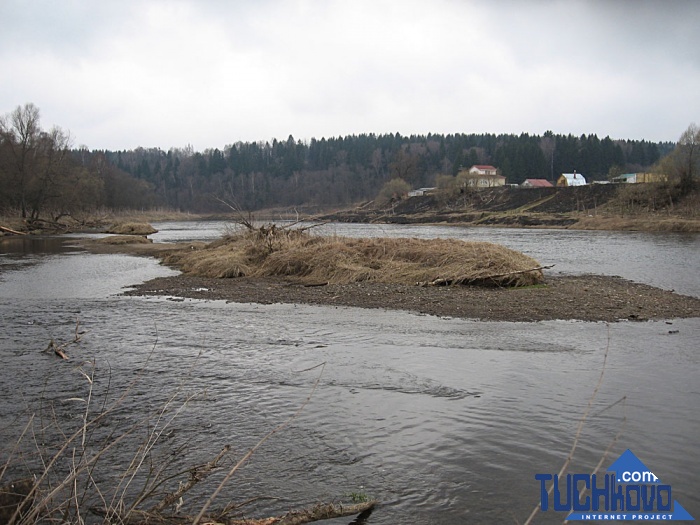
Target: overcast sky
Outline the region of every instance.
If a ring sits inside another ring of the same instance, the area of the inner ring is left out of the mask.
[[[364,133],[544,133],[596,134],[601,137],[675,141],[691,122],[700,122],[700,0],[184,0],[180,1],[134,0],[0,0],[0,116],[29,101],[40,108],[43,128],[57,125],[70,132],[74,144],[96,149],[168,148],[191,145],[199,151],[244,141],[302,139]]]

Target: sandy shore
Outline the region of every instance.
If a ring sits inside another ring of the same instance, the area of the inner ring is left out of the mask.
[[[670,320],[674,318],[700,317],[700,299],[681,295],[614,277],[589,275],[583,276],[549,277],[546,285],[526,288],[485,288],[464,286],[444,287],[431,286],[425,287],[364,282],[344,285],[307,286],[287,280],[275,278],[255,279],[251,278],[215,279],[181,275],[155,279],[136,287],[126,295],[165,296],[261,304],[292,303],[404,310],[433,315],[493,321],[511,321],[520,322],[558,319],[613,322],[620,320]]]

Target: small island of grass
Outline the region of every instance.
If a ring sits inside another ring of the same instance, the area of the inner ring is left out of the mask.
[[[293,278],[306,285],[344,284],[366,282],[411,285],[480,285],[506,287],[529,286],[543,282],[542,266],[533,258],[503,246],[487,242],[469,242],[453,239],[378,238],[354,238],[315,236],[305,229],[289,229],[271,225],[248,229],[229,235],[198,250],[192,249],[177,250],[166,256],[164,262],[194,276],[216,278],[247,277],[282,277]]]

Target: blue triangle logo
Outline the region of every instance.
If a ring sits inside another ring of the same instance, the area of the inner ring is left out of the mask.
[[[695,521],[693,517],[680,505],[677,500],[674,500],[673,509],[672,519],[679,521]]]
[[[662,484],[660,479],[636,456],[628,448],[608,467],[607,474],[597,477],[592,474],[568,474],[560,479],[559,474],[536,474],[534,478],[540,482],[540,505],[543,511],[549,510],[550,495],[545,487],[546,481],[551,481],[554,489],[551,498],[555,512],[573,511],[566,517],[566,521],[696,521],[673,497],[670,484]]]
[[[646,484],[659,483],[661,482],[636,456],[631,450],[627,449],[607,470],[610,472],[615,472],[617,483],[641,482]]]

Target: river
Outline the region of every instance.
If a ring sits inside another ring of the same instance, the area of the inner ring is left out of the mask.
[[[480,322],[399,312],[295,305],[227,304],[223,302],[124,297],[118,293],[128,285],[173,272],[150,259],[119,255],[92,255],[71,247],[69,238],[0,243],[0,320],[2,465],[9,446],[16,441],[31,412],[69,427],[80,424],[84,410],[77,398],[86,398],[91,389],[77,365],[94,362],[93,410],[129,391],[125,400],[103,426],[110,432],[124,428],[140,417],[150,416],[148,429],[161,428],[157,415],[167,403],[169,415],[177,415],[160,436],[153,456],[184,466],[211,459],[227,443],[237,459],[314,395],[299,416],[267,441],[220,495],[220,504],[265,495],[247,508],[248,515],[262,516],[362,493],[383,502],[366,521],[373,524],[523,523],[540,499],[538,473],[557,473],[566,459],[597,383],[602,378],[568,472],[589,473],[602,458],[605,469],[628,448],[673,490],[673,498],[694,516],[700,515],[700,417],[700,353],[700,319],[605,324],[562,321],[531,323]],[[544,264],[556,264],[551,272],[613,274],[700,297],[700,235],[686,235],[412,226],[330,225],[318,228],[324,235],[439,236],[494,241],[527,253]],[[155,241],[212,239],[225,230],[222,223],[159,223]],[[145,434],[140,434],[114,453],[113,464],[103,464],[96,477],[105,491]],[[43,352],[51,338],[67,342],[73,338],[77,318],[84,333],[79,343],[65,347],[71,359],[65,362]],[[541,512],[534,523],[561,523],[566,513]],[[335,519],[323,523],[346,524],[351,519]]]

